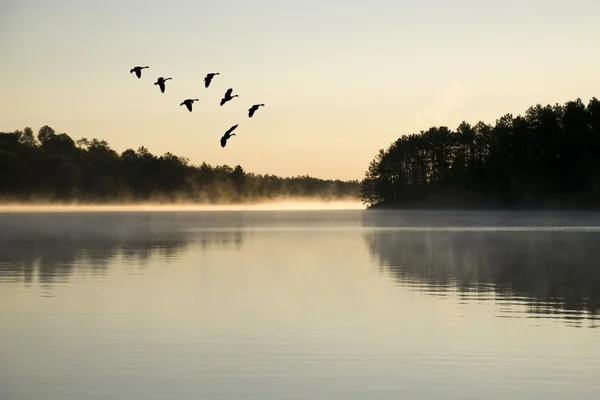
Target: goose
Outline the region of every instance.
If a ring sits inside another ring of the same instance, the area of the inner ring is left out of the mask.
[[[147,66],[136,66],[130,70],[130,73],[136,72],[135,73],[138,79],[141,78],[141,70],[146,68],[150,68]]]
[[[233,90],[232,88],[229,88],[226,92],[224,96],[221,100],[220,102],[220,106],[222,106],[227,102],[231,100],[235,97],[239,97],[237,94],[232,96],[231,94]]]
[[[237,134],[231,132],[235,130],[239,124],[236,124],[227,130],[220,140],[221,146],[222,147],[224,148],[226,146],[227,140]]]
[[[204,79],[206,89],[207,88],[208,88],[211,82],[215,75],[220,75],[218,72],[216,73],[208,73]]]
[[[191,113],[192,110],[192,105],[194,101],[199,101],[199,99],[186,99],[179,105],[181,106],[185,104],[187,108]]]
[[[264,108],[264,104],[254,104],[248,111],[248,115],[250,119],[254,114],[259,108],[259,107],[263,106]]]
[[[166,92],[165,91],[165,82],[168,80],[172,79],[171,77],[167,78],[159,77],[157,81],[157,82],[154,83],[154,85],[158,85],[162,93]]]

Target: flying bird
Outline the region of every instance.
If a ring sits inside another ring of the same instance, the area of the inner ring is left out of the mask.
[[[130,73],[136,72],[135,73],[138,79],[141,78],[141,70],[146,68],[150,68],[147,66],[136,66],[130,70]]]
[[[159,87],[162,93],[166,92],[165,91],[165,82],[168,80],[172,79],[171,77],[167,78],[160,77],[156,80],[158,81],[153,84],[155,85],[159,85]]]
[[[226,102],[231,100],[235,97],[239,97],[237,94],[232,96],[231,94],[233,90],[232,88],[229,88],[226,92],[224,96],[221,100],[220,102],[220,106],[223,106]]]
[[[208,73],[204,79],[206,89],[207,88],[208,88],[211,82],[215,75],[220,75],[218,72],[216,73]]]
[[[199,99],[186,99],[179,105],[181,106],[185,104],[187,108],[191,113],[192,110],[192,105],[194,101],[199,101]]]
[[[259,108],[259,107],[263,106],[264,108],[264,104],[254,104],[248,111],[248,115],[250,119],[254,114]]]
[[[236,124],[226,131],[225,133],[220,140],[221,146],[222,147],[224,148],[226,145],[228,139],[235,135],[235,133],[230,133],[235,130],[239,124]]]

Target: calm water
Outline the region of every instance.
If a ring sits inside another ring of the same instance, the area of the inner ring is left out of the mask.
[[[599,215],[503,213],[316,211],[221,211],[217,212],[121,213],[0,213],[0,400],[170,399],[600,399],[600,302],[600,219]]]

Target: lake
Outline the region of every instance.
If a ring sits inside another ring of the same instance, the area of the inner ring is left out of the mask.
[[[280,211],[218,211],[188,212],[30,212],[0,213],[0,398],[4,400],[169,399],[599,399],[600,387],[600,264],[600,217],[597,213],[455,212],[333,210]]]

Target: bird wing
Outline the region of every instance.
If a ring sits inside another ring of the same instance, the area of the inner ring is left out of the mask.
[[[186,105],[187,108],[191,113],[192,109],[192,104],[191,102],[187,102]]]
[[[238,126],[240,124],[237,124],[233,126],[226,131],[225,135],[227,135],[234,131]]]
[[[221,98],[220,105],[221,106],[223,106],[226,102],[227,101],[224,97],[222,100]]]
[[[141,78],[141,69],[135,69],[136,76],[139,78]]]
[[[255,108],[253,107],[252,106],[249,110],[248,114],[250,118],[252,117],[255,111]]]
[[[232,88],[229,88],[226,92],[225,96],[227,97],[231,96],[231,94],[233,90]]]
[[[162,93],[166,92],[165,91],[165,86],[164,82],[160,81],[159,80],[158,84]]]
[[[226,145],[227,139],[224,137],[223,136],[220,140],[221,147],[225,147]]]

